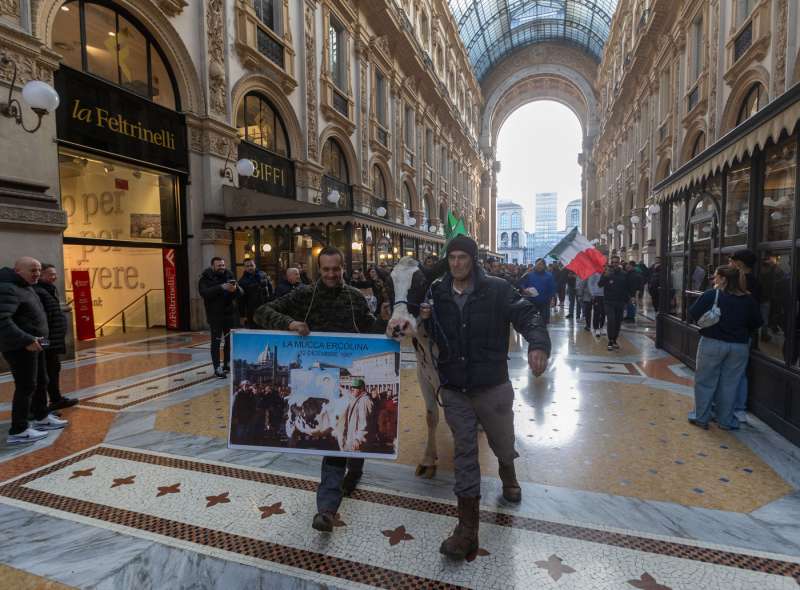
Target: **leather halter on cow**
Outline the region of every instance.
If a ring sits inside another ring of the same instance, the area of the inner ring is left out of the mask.
[[[435,476],[437,468],[437,455],[436,432],[439,421],[439,407],[437,401],[437,393],[440,383],[433,356],[436,352],[432,347],[429,335],[423,323],[417,320],[420,305],[425,302],[427,292],[432,281],[447,270],[445,259],[431,269],[423,270],[416,259],[409,257],[402,257],[392,271],[391,276],[394,289],[394,301],[392,313],[386,332],[387,336],[396,339],[410,338],[415,350],[418,380],[426,408],[427,441],[423,457],[416,470],[416,476],[431,478]]]

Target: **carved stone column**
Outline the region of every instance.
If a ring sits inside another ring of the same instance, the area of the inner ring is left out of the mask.
[[[228,108],[228,92],[225,51],[226,40],[225,25],[225,4],[223,0],[207,0],[206,11],[207,44],[209,102],[210,112],[222,118],[227,118]]]
[[[305,108],[306,114],[307,154],[308,160],[316,160],[318,156],[318,100],[316,50],[316,16],[317,0],[305,0],[304,11],[304,31],[306,103]]]

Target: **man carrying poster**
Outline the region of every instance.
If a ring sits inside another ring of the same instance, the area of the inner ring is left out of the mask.
[[[281,298],[265,304],[256,311],[254,318],[256,324],[265,329],[293,331],[302,336],[306,336],[313,332],[383,333],[388,319],[388,305],[381,310],[382,320],[377,320],[369,310],[364,296],[356,289],[343,282],[344,255],[338,248],[328,246],[322,249],[318,257],[320,277],[314,284],[301,286]],[[325,456],[322,462],[320,483],[317,493],[317,512],[312,523],[314,529],[324,532],[332,532],[336,513],[344,495],[349,495],[355,488],[362,475],[364,459]],[[350,422],[359,423],[357,415]],[[350,405],[356,404],[360,398],[356,398]],[[351,430],[354,437],[357,431]]]

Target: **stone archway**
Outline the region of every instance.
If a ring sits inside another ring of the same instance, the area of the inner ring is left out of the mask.
[[[498,133],[506,119],[521,106],[537,100],[551,100],[561,103],[573,111],[581,124],[584,152],[581,159],[583,163],[591,162],[590,146],[598,128],[598,99],[593,83],[597,72],[597,60],[582,49],[562,43],[548,42],[524,47],[510,54],[493,68],[481,83],[485,101],[481,119],[480,147],[489,160],[494,160]],[[487,212],[488,223],[482,225],[481,241],[495,245],[497,231],[495,215],[497,166],[493,166],[491,173],[483,180],[481,194],[481,205]],[[582,182],[582,202],[584,212],[594,192],[594,178]],[[584,223],[588,216],[583,215]]]

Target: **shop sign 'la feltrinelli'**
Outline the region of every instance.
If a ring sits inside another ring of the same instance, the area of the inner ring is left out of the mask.
[[[141,122],[132,123],[121,114],[113,114],[107,109],[97,106],[89,107],[82,105],[80,99],[74,99],[71,111],[71,119],[88,124],[94,124],[98,127],[105,128],[115,133],[119,133],[149,143],[172,150],[176,150],[175,134],[165,129],[155,131],[143,126]]]

